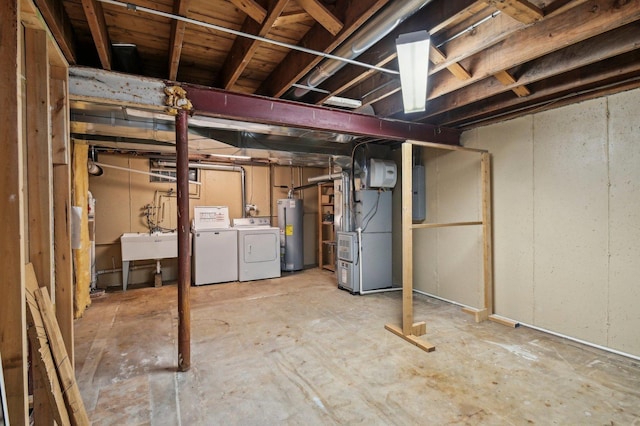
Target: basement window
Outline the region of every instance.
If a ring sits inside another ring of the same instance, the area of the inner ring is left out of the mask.
[[[176,168],[171,168],[154,166],[152,161],[150,164],[150,173],[153,173],[150,176],[150,182],[163,183],[165,182],[170,183],[175,182],[177,175]],[[199,170],[194,168],[190,168],[188,175],[190,181],[200,182],[200,177]],[[163,176],[167,176],[167,178],[161,177]]]

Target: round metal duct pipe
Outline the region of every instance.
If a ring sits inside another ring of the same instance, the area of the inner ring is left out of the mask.
[[[373,19],[360,28],[356,34],[352,36],[333,52],[333,55],[349,59],[354,59],[388,34],[407,18],[416,12],[432,0],[405,0],[397,1],[388,7]],[[301,83],[312,88],[316,87],[346,65],[346,63],[333,60],[325,60],[312,71]],[[308,93],[311,89],[296,88],[293,93],[294,98],[299,98]]]

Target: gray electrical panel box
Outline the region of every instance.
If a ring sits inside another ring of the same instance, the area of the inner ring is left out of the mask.
[[[412,221],[424,221],[426,218],[426,208],[425,167],[422,165],[414,165],[412,171]]]

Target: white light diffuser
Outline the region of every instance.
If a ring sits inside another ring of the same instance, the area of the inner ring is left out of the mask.
[[[419,31],[400,35],[396,40],[396,44],[403,100],[404,112],[407,113],[425,111],[426,105],[430,39],[427,31]]]

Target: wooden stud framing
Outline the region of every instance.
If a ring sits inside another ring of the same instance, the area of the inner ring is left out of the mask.
[[[386,329],[428,352],[435,350],[435,346],[418,338],[418,336],[426,333],[426,324],[422,322],[413,323],[413,230],[457,226],[474,226],[483,225],[483,266],[484,270],[483,279],[484,307],[480,309],[470,308],[463,308],[464,312],[474,315],[476,322],[493,319],[493,283],[492,240],[491,211],[491,171],[490,154],[485,150],[425,142],[407,141],[402,146],[402,281],[402,328],[389,324],[385,325]],[[480,154],[481,167],[480,176],[482,191],[482,221],[416,224],[412,224],[412,157],[413,145],[449,150],[470,152]]]
[[[18,0],[0,0],[0,10],[2,10],[3,23],[0,27],[0,76],[0,93],[4,93],[3,111],[0,115],[0,132],[3,141],[0,146],[0,198],[4,214],[0,223],[0,255],[2,259],[2,279],[0,279],[0,294],[2,294],[2,307],[0,311],[0,350],[2,354],[2,365],[7,394],[7,403],[10,423],[16,425],[28,424],[26,316],[24,299],[25,255],[24,222],[23,164],[21,79],[22,71],[22,46],[19,4]]]
[[[53,194],[54,258],[55,266],[54,270],[56,313],[57,321],[64,340],[67,352],[72,366],[74,365],[73,301],[73,273],[71,239],[71,170],[69,134],[68,66],[52,66],[50,68],[50,87],[51,133],[53,173]]]
[[[52,183],[49,99],[49,65],[47,47],[47,34],[45,30],[25,27],[26,112],[29,122],[26,128],[27,178],[28,220],[28,255],[38,281],[51,291],[55,292],[53,253],[52,210]],[[48,399],[51,391],[49,382],[47,361],[43,359],[35,359],[34,366],[40,370],[34,372],[34,400],[35,404],[34,419],[37,424],[53,424],[53,420],[60,421],[58,416],[51,417],[57,411],[46,404],[56,402]],[[38,348],[35,339],[31,337],[33,349]],[[44,366],[45,370],[40,369]]]
[[[34,266],[39,282],[50,290],[54,290],[53,272],[52,201],[52,190],[51,153],[49,101],[49,76],[47,54],[47,36],[46,31],[26,28],[25,32],[27,113],[29,124],[27,128],[27,166],[29,171],[27,175],[29,208],[28,216],[29,244],[29,260]]]
[[[405,142],[402,146],[402,241],[403,248],[402,265],[403,288],[402,292],[403,296],[402,313],[402,330],[404,335],[412,335],[413,319],[413,253],[412,222],[412,145]]]
[[[493,308],[493,270],[492,247],[492,213],[491,206],[492,202],[491,193],[491,158],[489,153],[481,153],[481,160],[482,199],[483,244],[483,259],[484,281],[484,308],[489,316],[494,313]]]

